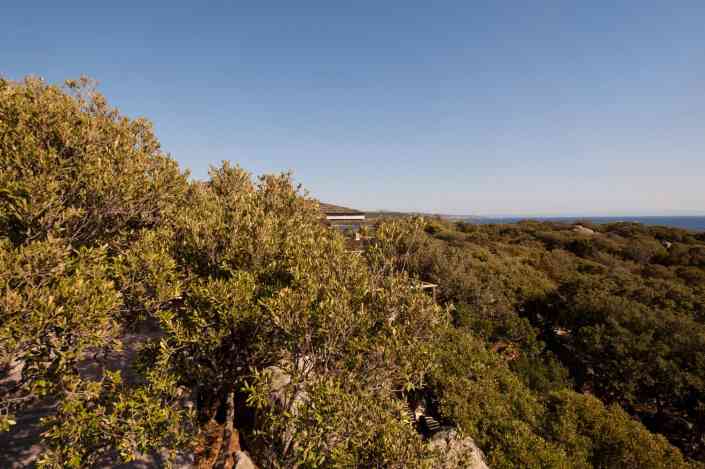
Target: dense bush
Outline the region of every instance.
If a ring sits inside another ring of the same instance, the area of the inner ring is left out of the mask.
[[[9,428],[14,421],[11,414],[41,396],[73,398],[84,388],[78,366],[90,357],[100,363],[108,352],[116,348],[122,331],[144,312],[137,308],[125,308],[130,303],[146,305],[158,300],[162,293],[138,284],[151,272],[134,261],[134,251],[144,237],[174,215],[188,184],[174,161],[162,153],[147,121],[122,118],[86,81],[70,82],[65,90],[28,78],[23,84],[0,80],[0,323],[0,371],[4,377],[0,401],[0,427]],[[153,264],[151,274],[161,275]]]
[[[465,332],[457,330],[447,330],[438,360],[439,365],[431,374],[430,387],[437,396],[440,415],[453,422],[475,438],[485,451],[491,467],[551,467],[600,468],[623,467],[636,468],[643,467],[666,468],[685,467],[689,465],[678,450],[669,444],[665,438],[653,434],[616,405],[607,407],[595,397],[579,394],[567,389],[544,394],[531,392],[498,356],[488,351],[482,341]]]
[[[594,397],[567,391],[550,394],[546,405],[547,409],[544,419],[546,436],[564,448],[571,457],[571,467],[596,467],[600,468],[623,467],[675,468],[688,466],[680,453],[661,436],[652,434],[616,405],[607,407]]]
[[[637,224],[615,224],[594,228],[594,233],[555,223],[527,222],[512,227],[453,225],[433,220],[434,229],[420,237],[413,226],[406,228],[418,249],[404,248],[405,265],[423,279],[440,284],[440,300],[453,305],[456,326],[482,337],[509,359],[509,368],[540,396],[565,387],[593,393],[607,403],[619,405],[654,431],[662,433],[692,457],[705,460],[705,361],[705,285],[701,280],[705,272],[699,265],[699,254],[705,246],[695,236],[682,230],[644,227]],[[454,237],[440,233],[455,230],[469,236],[463,243],[445,241]],[[400,247],[409,244],[401,236]]]
[[[247,172],[227,165],[213,170],[208,183],[190,182],[162,152],[146,121],[123,118],[84,82],[68,84],[66,91],[31,78],[23,83],[0,82],[0,293],[0,347],[2,363],[2,427],[6,430],[15,422],[12,416],[41,396],[56,403],[56,414],[45,419],[47,450],[39,462],[48,467],[76,467],[100,463],[116,454],[128,460],[140,453],[222,444],[215,461],[222,466],[241,443],[265,466],[370,465],[372,461],[391,467],[426,465],[421,436],[401,416],[403,392],[420,386],[433,360],[432,338],[447,316],[402,273],[388,272],[381,238],[373,263],[347,252],[343,238],[321,225],[316,202],[303,197],[287,175],[262,177],[255,183]],[[120,340],[125,331],[146,324],[158,330],[153,339],[143,342],[136,377],[128,379],[107,367],[103,358],[120,352]],[[290,382],[272,402],[270,387],[273,368],[285,374]],[[222,438],[210,439],[207,431],[215,420],[222,422]],[[194,413],[183,403],[195,401]]]
[[[235,452],[244,448],[261,467],[440,467],[447,455],[429,450],[428,431],[409,422],[409,404],[419,398],[428,403],[427,413],[478,443],[492,467],[687,467],[680,451],[633,419],[639,417],[692,456],[702,458],[703,414],[703,333],[702,238],[675,230],[650,230],[638,225],[592,226],[595,234],[576,233],[568,226],[538,222],[483,227],[401,217],[377,226],[374,241],[362,255],[347,251],[344,238],[322,225],[316,201],[308,198],[287,174],[257,177],[227,163],[211,170],[209,181],[191,181],[161,149],[146,120],[125,118],[84,80],[57,87],[30,78],[20,83],[0,80],[0,431],[14,431],[15,417],[42,400],[53,409],[43,420],[43,453],[37,463],[45,467],[108,466],[157,453],[172,458],[181,453],[195,454],[200,467],[232,465]],[[421,279],[440,284],[437,303],[418,286]],[[122,341],[139,336],[138,350],[123,351]],[[683,422],[688,431],[672,430],[676,419]],[[132,366],[119,370],[115,358]]]

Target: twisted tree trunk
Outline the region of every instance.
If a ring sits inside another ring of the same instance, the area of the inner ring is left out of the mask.
[[[229,390],[227,394],[226,403],[226,416],[223,431],[223,438],[218,458],[214,465],[215,468],[231,469],[235,463],[235,459],[234,455],[240,450],[239,435],[234,425],[235,415],[235,395],[234,390]]]

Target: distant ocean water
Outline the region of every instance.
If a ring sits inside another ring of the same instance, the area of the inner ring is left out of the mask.
[[[528,220],[551,221],[566,223],[574,223],[580,220],[587,220],[596,224],[603,224],[619,222],[634,222],[646,225],[663,226],[673,227],[697,231],[705,231],[705,216],[655,216],[635,217],[626,216],[624,217],[513,217],[491,218],[473,218],[466,220],[472,223],[483,224],[516,223],[523,220]]]

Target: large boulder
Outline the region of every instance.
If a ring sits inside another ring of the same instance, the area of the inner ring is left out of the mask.
[[[433,469],[453,469],[457,468],[472,469],[490,469],[485,461],[485,457],[482,451],[477,446],[472,438],[468,436],[463,436],[454,428],[440,430],[432,436],[429,441],[429,447],[439,455],[433,465]]]

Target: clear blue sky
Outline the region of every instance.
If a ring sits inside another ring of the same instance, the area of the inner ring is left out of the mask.
[[[15,80],[32,73],[55,83],[84,74],[99,80],[101,91],[126,114],[151,118],[164,148],[197,178],[206,178],[208,167],[227,158],[256,174],[293,169],[296,178],[319,199],[360,208],[471,214],[618,214],[705,213],[705,1],[522,1],[318,1],[244,2],[141,2],[4,2],[0,14],[0,74]]]

